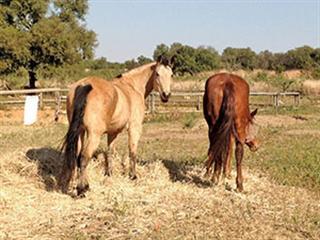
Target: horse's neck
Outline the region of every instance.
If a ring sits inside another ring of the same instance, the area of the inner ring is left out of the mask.
[[[142,95],[146,99],[153,89],[153,69],[152,71],[151,67],[148,67],[142,71],[138,73],[126,76],[124,76],[123,81],[124,83],[129,85]]]

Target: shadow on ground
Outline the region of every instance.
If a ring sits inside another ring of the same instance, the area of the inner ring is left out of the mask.
[[[35,161],[37,163],[39,176],[41,176],[45,184],[47,192],[48,191],[52,191],[56,189],[56,186],[62,165],[63,158],[59,151],[55,149],[46,147],[42,148],[34,149],[27,150],[26,155],[31,161]]]
[[[169,172],[170,178],[172,182],[176,182],[177,181],[185,183],[192,183],[198,186],[199,187],[208,188],[206,187],[211,187],[212,183],[208,180],[204,180],[200,177],[202,173],[194,173],[193,171],[193,167],[180,162],[176,162],[171,160],[162,160],[162,162]]]

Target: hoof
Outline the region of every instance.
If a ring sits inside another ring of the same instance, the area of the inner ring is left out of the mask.
[[[236,188],[236,192],[242,193],[244,189],[243,189],[242,185],[240,188],[239,186]]]
[[[83,186],[79,185],[81,186],[78,185],[76,189],[77,191],[77,195],[80,199],[81,198],[85,197],[85,193],[89,190],[90,190],[89,185],[87,184]]]
[[[209,179],[211,175],[211,171],[209,170],[207,170],[204,175],[205,180],[206,179]]]
[[[214,174],[211,180],[214,186],[215,184],[217,186],[219,183],[219,178],[216,176]]]
[[[225,186],[225,190],[230,191],[232,191],[232,186],[228,183],[226,181]]]
[[[106,170],[104,176],[106,176],[111,177],[113,173],[112,172],[111,170]]]
[[[136,175],[132,175],[130,174],[129,176],[130,180],[137,180],[137,176]]]

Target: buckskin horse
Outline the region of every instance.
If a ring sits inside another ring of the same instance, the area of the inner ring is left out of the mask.
[[[65,151],[64,156],[64,161],[60,178],[60,185],[63,192],[67,193],[71,180],[77,181],[76,194],[81,197],[89,189],[89,185],[86,172],[87,165],[98,147],[102,135],[106,133],[108,136],[108,146],[109,150],[105,162],[105,175],[112,175],[112,159],[111,154],[114,150],[114,141],[119,133],[124,129],[128,129],[129,153],[130,162],[129,171],[129,175],[131,179],[136,179],[136,158],[138,142],[142,132],[142,124],[145,112],[145,99],[153,89],[159,92],[162,102],[167,102],[170,96],[170,86],[172,78],[172,70],[167,59],[160,57],[157,61],[139,67],[125,73],[110,81],[95,77],[88,77],[78,81],[72,85],[67,97],[67,113],[69,124],[69,128],[65,137],[64,146]],[[76,167],[78,170],[76,175]]]
[[[203,108],[204,116],[208,125],[209,148],[208,153],[208,158],[205,164],[207,176],[211,174],[211,168],[214,163],[214,172],[212,176],[212,180],[214,184],[218,184],[221,173],[222,165],[223,167],[223,176],[230,178],[231,166],[231,158],[232,146],[235,141],[235,153],[237,173],[236,180],[237,189],[240,193],[243,189],[242,162],[245,144],[249,147],[251,151],[256,151],[259,144],[255,137],[254,117],[257,112],[257,109],[250,113],[249,108],[249,86],[245,80],[236,75],[225,73],[219,73],[207,79],[205,86],[205,91],[203,99]]]

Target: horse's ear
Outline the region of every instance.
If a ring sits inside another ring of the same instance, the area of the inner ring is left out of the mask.
[[[163,64],[164,66],[168,66],[169,65],[169,61],[167,57],[165,57],[162,55],[160,55],[157,60],[157,61],[159,64]]]
[[[258,111],[257,107],[255,110],[250,113],[252,114],[250,114],[253,119],[255,115],[256,115]]]
[[[162,54],[161,56],[160,54],[157,58],[157,63],[161,63],[163,58]]]

